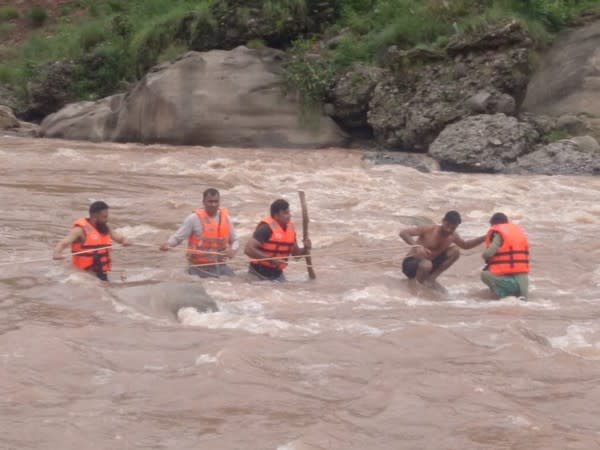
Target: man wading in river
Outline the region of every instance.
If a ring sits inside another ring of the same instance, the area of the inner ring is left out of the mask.
[[[224,263],[225,260],[234,256],[239,246],[239,242],[233,225],[229,217],[227,209],[220,207],[220,192],[212,187],[203,191],[203,208],[194,210],[191,214],[187,216],[180,228],[165,243],[160,246],[160,250],[165,251],[180,244],[183,240],[187,239],[188,243],[186,252],[189,263],[188,273],[204,278],[235,275],[233,270]]]
[[[131,245],[120,233],[110,229],[108,225],[108,205],[102,201],[96,201],[89,206],[89,218],[81,218],[75,221],[69,234],[54,247],[53,259],[63,259],[62,251],[71,244],[72,262],[74,266],[92,273],[104,281],[108,281],[107,273],[111,268],[111,248],[113,240],[124,245]]]
[[[448,211],[443,218],[441,225],[422,225],[401,230],[399,236],[412,247],[403,262],[402,269],[404,274],[410,279],[414,279],[419,282],[433,285],[440,274],[446,270],[459,259],[460,253],[458,247],[467,250],[475,247],[483,243],[486,235],[465,241],[455,232],[461,221],[460,214],[456,211]]]
[[[311,248],[311,242],[308,238],[303,241],[304,248],[299,248],[296,241],[296,233],[291,220],[291,215],[288,201],[279,198],[270,205],[270,215],[262,219],[257,226],[253,235],[246,244],[245,252],[251,259],[249,266],[249,272],[252,276],[261,280],[285,281],[284,270],[287,266],[288,256],[306,255]]]

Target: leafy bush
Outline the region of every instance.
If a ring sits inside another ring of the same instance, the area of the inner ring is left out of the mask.
[[[92,22],[81,28],[79,37],[80,47],[86,52],[90,51],[100,44],[108,39],[108,35],[107,31],[104,26],[101,22]]]
[[[0,22],[4,21],[8,21],[16,19],[19,17],[19,11],[13,6],[5,5],[7,6],[0,6]]]
[[[34,28],[38,28],[43,26],[46,22],[48,18],[48,12],[43,8],[38,6],[34,6],[28,13],[28,18],[31,24]]]
[[[128,78],[130,70],[130,63],[128,54],[123,48],[117,45],[106,45],[100,47],[92,54],[77,60],[75,74],[75,82],[72,89],[76,98],[88,100],[92,100],[113,94],[119,90],[121,81]]]
[[[314,42],[309,40],[308,41],[294,41],[291,53],[291,57],[284,67],[284,82],[288,92],[298,92],[302,103],[305,107],[309,107],[321,104],[325,98],[334,81],[335,69],[331,62],[314,54],[309,53]]]
[[[159,57],[163,51],[173,44],[194,48],[198,40],[207,35],[214,34],[214,21],[207,7],[194,11],[188,11],[184,9],[175,10],[165,16],[149,22],[139,31],[133,37],[131,41],[131,53],[135,68],[137,77],[141,77],[151,67],[158,62]]]
[[[8,38],[14,31],[15,27],[16,27],[14,23],[0,23],[0,38],[5,39],[3,38]]]
[[[15,67],[7,64],[0,64],[0,84],[13,85],[18,77],[18,72]]]

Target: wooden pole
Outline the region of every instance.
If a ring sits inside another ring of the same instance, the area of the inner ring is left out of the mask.
[[[303,236],[303,241],[309,238],[309,219],[304,191],[298,191],[299,196],[301,204],[302,212]],[[316,279],[316,275],[312,265],[312,259],[310,255],[310,251],[307,251],[305,258],[306,261],[308,274],[310,279]]]

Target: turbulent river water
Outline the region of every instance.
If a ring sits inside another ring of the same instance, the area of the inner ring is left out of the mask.
[[[401,166],[373,166],[356,150],[262,150],[105,144],[1,137],[0,148],[0,449],[261,449],[284,450],[339,449],[600,449],[600,245],[597,240],[600,221],[600,178],[423,173]],[[185,274],[184,246],[165,253],[157,250],[193,208],[201,206],[201,192],[208,187],[217,187],[244,244],[274,198],[288,199],[298,230],[302,225],[297,190],[306,191],[317,280],[308,280],[304,261],[293,261],[287,271],[288,283],[251,282],[245,277],[246,259],[241,253],[231,262],[239,277],[204,281]],[[407,247],[398,236],[400,228],[428,219],[438,222],[448,209],[457,209],[464,217],[458,231],[464,239],[483,235],[492,212],[502,211],[525,228],[530,238],[532,257],[529,302],[511,298],[495,302],[479,279],[482,247],[463,252],[460,260],[438,279],[448,293],[410,289],[400,269]],[[71,268],[68,261],[51,261],[52,248],[95,199],[110,204],[110,224],[139,245],[114,248],[112,283],[104,283]],[[193,308],[195,289],[204,290],[218,303],[219,312],[201,313]]]

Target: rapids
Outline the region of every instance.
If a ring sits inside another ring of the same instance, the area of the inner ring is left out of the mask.
[[[403,166],[376,166],[362,160],[360,150],[261,150],[108,144],[0,137],[0,449],[261,449],[284,450],[335,449],[591,449],[600,447],[600,310],[599,177],[517,176],[419,172]],[[250,282],[245,278],[246,260],[241,251],[232,263],[239,278],[200,281],[184,273],[183,245],[166,253],[157,250],[191,210],[201,205],[201,192],[209,186],[220,189],[222,205],[228,208],[243,244],[275,198],[289,199],[297,229],[302,227],[297,190],[306,191],[317,280],[309,281],[303,260],[290,263],[287,283]],[[438,279],[449,292],[411,291],[400,269],[407,247],[397,235],[402,227],[428,219],[438,222],[448,209],[458,209],[464,218],[458,232],[466,239],[484,234],[492,212],[502,211],[528,231],[532,254],[530,301],[492,300],[479,278],[482,247],[463,252],[460,260]],[[108,285],[71,268],[68,261],[51,261],[52,248],[95,199],[110,204],[110,224],[139,245],[114,248],[112,282]],[[194,283],[214,299],[219,311],[200,313],[193,297]]]

